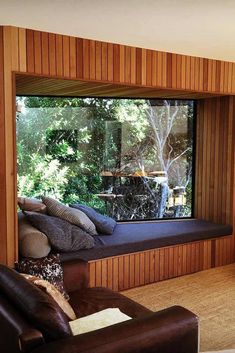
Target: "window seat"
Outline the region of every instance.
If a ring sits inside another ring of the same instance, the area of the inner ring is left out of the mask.
[[[109,236],[105,235],[100,235],[95,237],[95,247],[88,250],[82,250],[75,252],[61,254],[61,261],[64,262],[79,259],[86,261],[91,261],[104,258],[137,252],[164,247],[198,241],[226,236],[232,234],[232,226],[219,224],[214,223],[198,219],[188,219],[186,220],[161,221],[132,222],[124,223],[118,223],[114,231],[113,235]]]

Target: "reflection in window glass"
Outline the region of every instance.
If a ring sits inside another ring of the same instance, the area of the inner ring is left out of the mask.
[[[68,204],[76,202],[84,203],[118,220],[137,220],[156,219],[192,216],[192,170],[194,101],[143,99],[62,98],[35,97],[17,97],[19,111],[17,115],[17,133],[18,195],[38,197],[48,195]]]

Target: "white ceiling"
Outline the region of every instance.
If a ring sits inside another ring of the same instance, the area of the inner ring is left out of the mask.
[[[235,0],[0,0],[0,25],[15,25],[20,27],[36,29],[86,38],[95,39],[153,49],[231,61],[235,61]]]

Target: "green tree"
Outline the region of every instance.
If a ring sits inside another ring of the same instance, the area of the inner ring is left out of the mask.
[[[111,215],[117,218],[124,219],[153,218],[159,215],[156,206],[162,197],[160,188],[153,179],[143,176],[154,170],[164,170],[168,175],[169,187],[176,185],[187,185],[188,192],[191,196],[190,168],[192,147],[187,136],[178,134],[176,130],[185,129],[185,124],[194,115],[190,113],[191,105],[182,102],[156,101],[140,99],[122,99],[76,98],[26,97],[22,99],[24,110],[17,115],[18,179],[18,191],[21,195],[38,197],[43,194],[55,197],[66,203],[71,203],[76,201],[83,202],[98,209],[102,212],[107,212],[107,205],[98,195],[101,191],[110,190],[114,193],[121,193],[124,197],[115,200],[108,209]],[[115,177],[103,177],[104,172],[118,173],[125,176]],[[127,176],[142,173],[142,177],[136,178]],[[190,204],[188,210],[182,210],[182,215],[190,213]],[[175,110],[177,111],[171,125],[169,125]],[[165,208],[161,216],[165,216]]]

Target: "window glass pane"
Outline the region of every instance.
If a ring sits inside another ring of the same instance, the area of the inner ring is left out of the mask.
[[[193,137],[194,101],[142,99],[62,98],[18,97],[17,132],[18,195],[38,197],[44,194],[54,197],[66,203],[82,202],[118,220],[139,220],[184,217],[192,217],[192,191]]]

